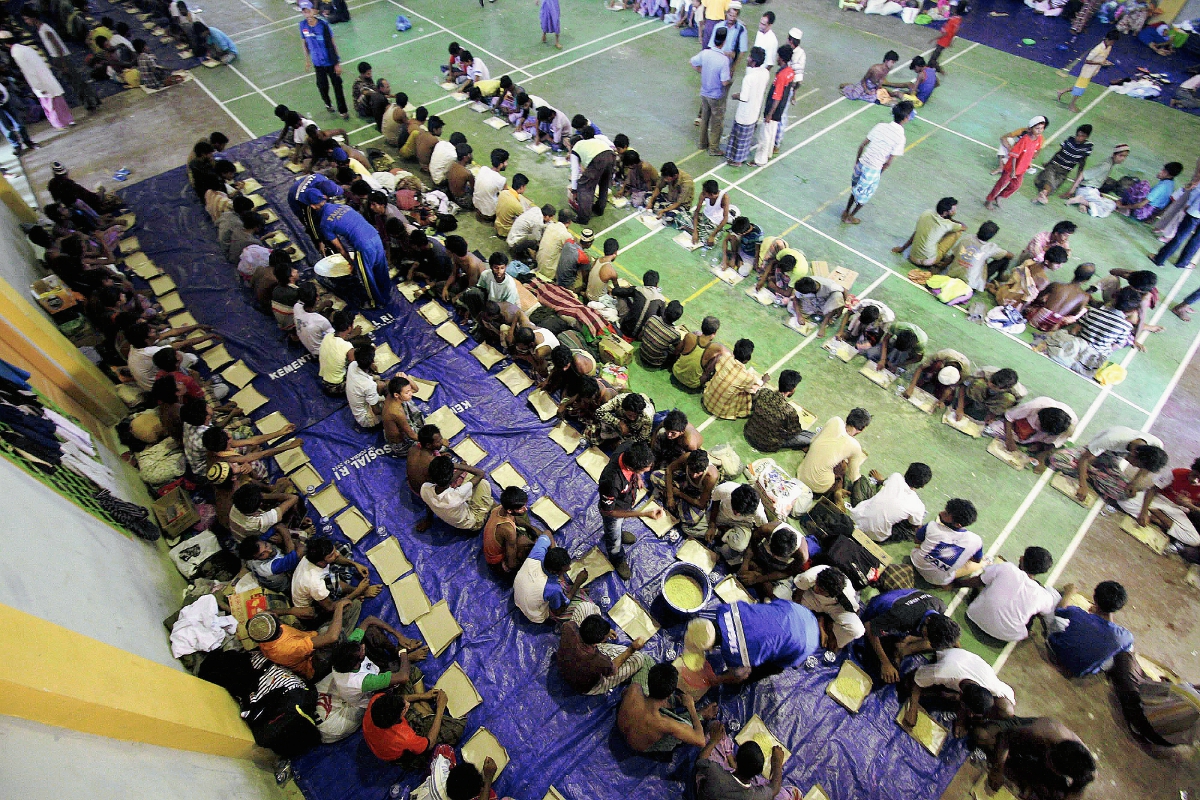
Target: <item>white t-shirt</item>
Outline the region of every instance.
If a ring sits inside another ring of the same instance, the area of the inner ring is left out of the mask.
[[[858,161],[864,166],[880,170],[890,157],[898,157],[903,155],[906,142],[904,127],[897,122],[877,123],[867,135],[868,143]]]
[[[970,680],[984,687],[995,697],[1002,697],[1015,705],[1015,693],[1011,687],[999,680],[991,666],[980,656],[960,648],[953,648],[937,652],[935,663],[919,667],[915,672],[914,681],[919,687],[941,686],[958,691],[961,680]]]
[[[490,72],[484,61],[477,56],[474,56],[472,63],[465,71],[466,76],[473,82],[477,82],[490,79]]]
[[[308,118],[301,117],[300,124],[293,132],[293,142],[297,145],[303,145],[307,140],[307,127],[316,123]]]
[[[346,357],[354,348],[351,342],[336,335],[325,336],[319,347],[319,374],[322,380],[331,384],[339,384],[344,380],[347,368]]]
[[[1155,436],[1124,426],[1113,426],[1102,431],[1087,443],[1087,449],[1095,456],[1099,456],[1108,451],[1127,451],[1129,443],[1137,439],[1144,440],[1147,444],[1162,447],[1162,441]]]
[[[810,569],[795,577],[793,582],[796,589],[802,592],[800,603],[811,611],[829,616],[833,623],[835,638],[839,649],[862,636],[865,632],[865,627],[857,612],[859,608],[859,598],[851,583],[847,580],[843,593],[849,602],[852,610],[848,610],[835,598],[818,593],[814,589],[818,574],[831,567],[822,565]]]
[[[473,529],[475,520],[470,511],[468,504],[473,495],[475,485],[469,481],[464,481],[459,487],[451,486],[439,494],[434,484],[427,482],[422,485],[420,493],[421,497],[433,513],[449,525],[457,529],[464,530]]]
[[[350,706],[365,709],[369,704],[372,694],[363,691],[362,687],[364,679],[372,675],[378,675],[381,671],[370,659],[364,657],[358,671],[351,673],[333,671],[330,676],[329,694],[337,697]]]
[[[327,318],[318,313],[305,311],[301,303],[295,303],[293,310],[293,319],[298,338],[309,353],[314,355],[320,352],[322,342],[326,335],[333,331],[332,325]]]
[[[356,422],[364,428],[373,428],[381,422],[373,408],[383,401],[378,392],[378,388],[375,378],[360,367],[357,362],[351,362],[346,368],[346,396]]]
[[[942,524],[940,520],[935,518],[924,529],[924,538],[910,554],[910,560],[921,576],[934,585],[945,586],[952,582],[956,572],[977,556],[982,557],[982,538],[975,533],[965,530],[955,530]]]
[[[446,178],[447,172],[450,166],[457,158],[457,148],[447,140],[441,140],[435,145],[431,154],[429,166],[431,180],[436,184],[442,183]]]
[[[767,88],[771,79],[769,70],[765,67],[747,67],[741,86],[738,92],[739,97],[735,114],[735,122],[744,125],[755,125],[761,116]],[[759,40],[765,35],[760,33]]]
[[[985,586],[966,610],[967,616],[989,635],[1006,642],[1023,641],[1028,635],[1027,625],[1034,615],[1045,615],[1052,614],[1060,598],[1059,594],[1051,588],[1044,587],[1011,562],[1000,562],[985,568],[981,576]]]
[[[740,564],[754,529],[768,522],[764,506],[759,501],[755,511],[748,515],[742,516],[735,514],[732,508],[732,493],[742,484],[732,481],[727,481],[714,488],[711,497],[711,502],[718,503],[717,524],[722,527],[731,526],[722,536],[718,551],[729,564],[735,566]]]
[[[328,567],[316,565],[306,557],[300,559],[293,573],[291,587],[293,605],[297,607],[311,607],[316,602],[328,598],[330,594],[326,581],[329,571]]]
[[[151,390],[157,374],[160,370],[153,362],[153,355],[164,347],[155,344],[142,348],[135,348],[131,347],[127,359],[127,366],[138,387],[147,392]]]
[[[766,31],[758,31],[754,41],[753,47],[759,47],[763,48],[765,56],[763,63],[764,68],[768,69],[773,69],[776,63],[778,47],[778,38],[773,29]]]
[[[892,532],[892,526],[901,521],[906,519],[917,527],[923,524],[926,512],[925,505],[915,491],[908,486],[902,474],[896,472],[888,477],[875,495],[853,507],[851,513],[857,527],[877,542],[882,542],[889,538]]]
[[[475,178],[475,185],[473,200],[476,210],[484,216],[495,216],[499,194],[507,185],[506,179],[501,173],[487,165],[481,167]]]

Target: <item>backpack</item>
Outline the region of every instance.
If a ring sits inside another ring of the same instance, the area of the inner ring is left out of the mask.
[[[870,584],[878,576],[881,564],[870,552],[850,536],[838,536],[814,561],[836,567],[844,573],[856,590],[861,590]]]
[[[321,743],[316,717],[317,691],[309,686],[272,690],[251,706],[250,710],[244,717],[257,745],[271,750],[283,758],[291,758],[305,753]]]
[[[815,504],[802,519],[802,523],[807,533],[813,535],[822,547],[826,547],[839,538],[851,537],[854,530],[854,523],[850,516],[844,513],[826,499],[822,499]]]

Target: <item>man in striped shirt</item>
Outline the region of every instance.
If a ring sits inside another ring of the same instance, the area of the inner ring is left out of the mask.
[[[1089,140],[1092,130],[1091,124],[1084,124],[1079,127],[1073,136],[1063,140],[1059,150],[1045,166],[1035,182],[1035,186],[1040,190],[1034,202],[1045,205],[1048,201],[1048,196],[1064,182],[1072,169],[1078,169],[1075,182],[1068,194],[1073,193],[1082,177],[1084,168],[1093,148],[1093,144]]]
[[[1092,346],[1099,354],[1101,361],[1105,360],[1116,350],[1124,346],[1130,340],[1134,325],[1127,319],[1126,314],[1140,308],[1140,298],[1136,290],[1131,287],[1125,287],[1117,293],[1111,305],[1092,309],[1080,319],[1078,336]],[[1133,346],[1144,351],[1144,346],[1134,340]]]
[[[679,301],[673,300],[667,304],[662,316],[652,316],[644,323],[640,336],[640,357],[644,366],[651,368],[662,368],[673,354],[683,335],[675,324],[682,316],[684,308]]]

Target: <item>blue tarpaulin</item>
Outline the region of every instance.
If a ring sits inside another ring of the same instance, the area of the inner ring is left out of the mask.
[[[381,433],[357,428],[346,404],[321,394],[312,362],[285,372],[303,353],[283,343],[274,321],[253,308],[248,291],[238,287],[237,271],[219,255],[213,227],[180,168],[128,188],[123,195],[139,219],[134,231],[148,256],[176,280],[189,311],[224,334],[230,352],[261,374],[254,385],[272,400],[253,416],[280,411],[298,426],[313,466],[376,526],[355,548],[357,559],[366,564],[365,551],[391,535],[399,541],[431,602],[445,600],[464,632],[441,656],[420,663],[429,687],[457,660],[484,699],[468,716],[466,736],[485,725],[508,750],[511,761],[495,783],[498,793],[523,800],[540,800],[552,784],[569,800],[683,797],[697,750],[682,747],[669,762],[632,754],[613,727],[620,689],[604,697],[581,697],[567,689],[551,665],[557,642],[553,626],[530,624],[513,606],[510,589],[497,583],[483,562],[479,537],[452,531],[439,522],[422,534],[413,529],[425,512],[407,486],[404,463],[383,451]],[[756,712],[793,753],[785,768],[785,783],[805,791],[819,782],[834,800],[939,797],[965,757],[962,742],[950,742],[936,760],[895,724],[899,706],[892,688],[872,695],[857,716],[848,714],[824,693],[839,666],[822,664],[814,670],[790,670],[745,687],[720,689],[719,716],[733,733]],[[539,420],[523,395],[515,397],[494,376],[505,364],[486,370],[469,353],[473,340],[451,349],[405,299],[395,294],[384,308],[365,315],[380,324],[373,337],[390,344],[407,373],[439,383],[425,411],[449,405],[466,424],[466,432],[489,454],[478,465],[488,472],[507,460],[528,482],[531,502],[547,494],[572,517],[556,537],[577,558],[601,541],[596,485],[574,460],[546,436],[551,426]],[[295,762],[297,781],[310,800],[384,797],[394,781],[414,787],[423,777],[377,761],[357,734],[342,742],[318,748]],[[628,590],[653,614],[665,569],[673,563],[678,546],[633,523],[639,539],[629,553],[634,578],[627,585],[613,573],[589,585],[589,596],[606,610]],[[262,139],[229,150],[261,183],[288,236],[315,256],[283,199],[293,177]],[[672,660],[680,651],[684,625],[675,622],[652,639],[644,651],[657,660]],[[388,592],[366,603],[365,611],[400,626]],[[333,521],[316,519],[318,529],[342,539]]]

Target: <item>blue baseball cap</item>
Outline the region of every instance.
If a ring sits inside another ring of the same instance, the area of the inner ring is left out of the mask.
[[[326,194],[319,189],[313,188],[309,188],[300,193],[298,197],[299,201],[306,205],[312,205],[323,202],[327,199]]]
[[[315,8],[311,0],[299,0],[298,7],[302,10]]]

